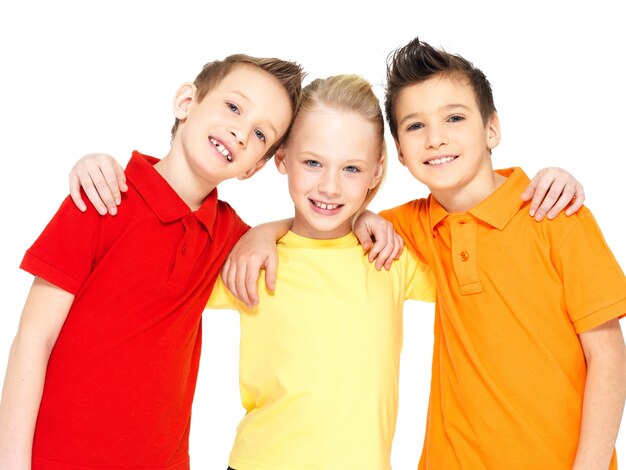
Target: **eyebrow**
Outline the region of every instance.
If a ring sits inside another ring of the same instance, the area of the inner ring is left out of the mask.
[[[251,102],[251,99],[246,95],[240,91],[236,90],[231,90],[230,92],[234,94],[238,95],[243,99],[248,102]],[[276,137],[278,137],[278,133],[276,129],[273,125],[270,120],[266,120],[262,123],[271,129]]]
[[[302,150],[301,155],[307,156],[307,155],[319,160],[326,160],[329,158],[310,150]],[[358,158],[357,156],[353,158],[349,158],[344,163],[349,165],[354,164],[360,164],[365,165],[368,163],[367,159]]]
[[[453,103],[441,107],[439,110],[449,110],[457,108],[462,108],[466,110],[470,111],[469,107],[463,104],[457,103]],[[413,119],[418,117],[421,113],[419,112],[415,112],[405,116],[399,121],[398,126],[401,126],[405,121]]]

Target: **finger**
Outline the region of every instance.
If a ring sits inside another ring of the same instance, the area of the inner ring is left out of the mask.
[[[265,273],[265,282],[267,287],[269,291],[274,292],[276,284],[278,263],[278,258],[276,253],[270,253],[266,264]]]
[[[564,190],[565,184],[559,180],[555,180],[549,188],[545,196],[536,211],[535,218],[538,221],[542,220],[550,210],[556,204]]]
[[[391,269],[393,262],[399,258],[402,252],[403,246],[403,241],[401,237],[396,233],[395,233],[393,238],[394,240],[392,253],[386,261],[384,266],[386,270]]]
[[[394,238],[393,234],[395,233],[392,227],[389,226],[385,237],[387,241],[380,251],[376,259],[376,269],[381,270],[387,261],[393,253],[394,245]]]
[[[531,199],[535,193],[537,187],[541,178],[540,174],[537,174],[531,181],[530,183],[523,193],[522,192],[521,198],[523,201],[527,201]]]
[[[402,253],[404,246],[404,239],[397,233],[396,232],[395,236],[397,244],[399,245],[398,250],[396,257],[396,259],[399,259]]]
[[[235,263],[230,260],[230,257],[227,261],[228,265],[222,272],[222,278],[226,286],[231,293],[236,299],[241,300],[238,292],[235,280],[237,271]]]
[[[251,303],[248,294],[246,284],[246,264],[244,263],[237,267],[237,273],[235,277],[235,281],[236,289],[239,295],[239,300],[241,300],[246,306],[251,307]]]
[[[566,215],[569,216],[575,213],[583,206],[585,199],[585,194],[581,184],[575,193],[575,198],[570,205],[566,211]]]
[[[260,270],[250,268],[250,265],[247,270],[245,278],[247,299],[249,299],[248,307],[250,308],[257,304],[258,304],[258,283],[260,272]]]
[[[373,243],[367,227],[363,224],[357,224],[354,229],[354,233],[362,247],[365,254],[372,248]]]
[[[87,208],[86,204],[82,199],[80,188],[80,181],[77,175],[72,172],[69,177],[70,195],[74,203],[81,212],[85,212]]]
[[[91,178],[100,198],[101,202],[106,206],[107,210],[111,215],[115,215],[117,212],[117,205],[112,191],[104,173],[103,174],[102,168],[98,167],[97,169],[89,172]]]
[[[105,183],[109,193],[110,193],[112,198],[115,205],[119,205],[121,202],[121,194],[120,187],[118,179],[118,175],[115,168],[107,166],[100,168]],[[106,199],[105,202],[106,205]]]
[[[574,189],[567,185],[563,190],[560,196],[554,205],[548,210],[547,215],[548,219],[554,219],[564,208],[568,206],[574,197]]]
[[[117,164],[114,168],[115,168],[115,172],[117,179],[119,188],[121,192],[125,192],[129,189],[128,188],[124,171],[123,167],[121,165]]]
[[[88,199],[100,215],[106,215],[108,210],[100,198],[92,180],[90,176],[79,173],[78,176],[82,187]]]
[[[378,262],[378,257],[380,253],[386,245],[386,240],[384,243],[381,239],[377,239],[372,242],[372,245],[368,252],[368,259],[370,263],[376,259]],[[376,269],[380,270],[378,263]]]

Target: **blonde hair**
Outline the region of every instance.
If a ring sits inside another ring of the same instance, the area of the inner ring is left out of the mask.
[[[353,112],[374,124],[380,145],[378,154],[382,157],[383,168],[380,180],[374,188],[369,189],[363,204],[355,216],[359,215],[368,205],[379,191],[385,177],[387,169],[387,154],[384,136],[384,118],[380,103],[378,99],[373,92],[371,83],[358,75],[346,74],[341,74],[322,79],[316,79],[302,89],[301,101],[293,127],[302,115],[318,106],[323,105],[343,111]],[[286,142],[290,139],[288,135]]]

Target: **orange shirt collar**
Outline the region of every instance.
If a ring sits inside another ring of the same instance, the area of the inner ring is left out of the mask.
[[[522,169],[518,167],[496,170],[500,174],[508,179],[494,192],[476,206],[466,212],[497,229],[502,230],[514,216],[525,202],[519,198],[530,182],[529,178]],[[436,226],[451,214],[446,211],[431,194],[428,198],[429,202],[430,228],[433,235],[436,235]]]

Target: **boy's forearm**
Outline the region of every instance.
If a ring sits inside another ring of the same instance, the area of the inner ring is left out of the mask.
[[[262,233],[272,238],[276,241],[280,240],[291,228],[293,224],[293,218],[288,218],[290,219],[285,219],[261,224],[251,229],[258,233]]]
[[[620,335],[620,340],[613,342],[607,342],[600,354],[594,354],[587,356],[587,375],[583,403],[581,428],[578,448],[573,468],[575,470],[590,470],[599,469],[606,470],[609,466],[612,456],[622,416],[626,394],[626,360],[623,342]]]
[[[22,469],[26,470],[31,468],[32,443],[36,420],[42,394],[47,364],[51,348],[32,338],[22,336],[18,333],[12,345],[0,405],[0,468],[15,470]]]

